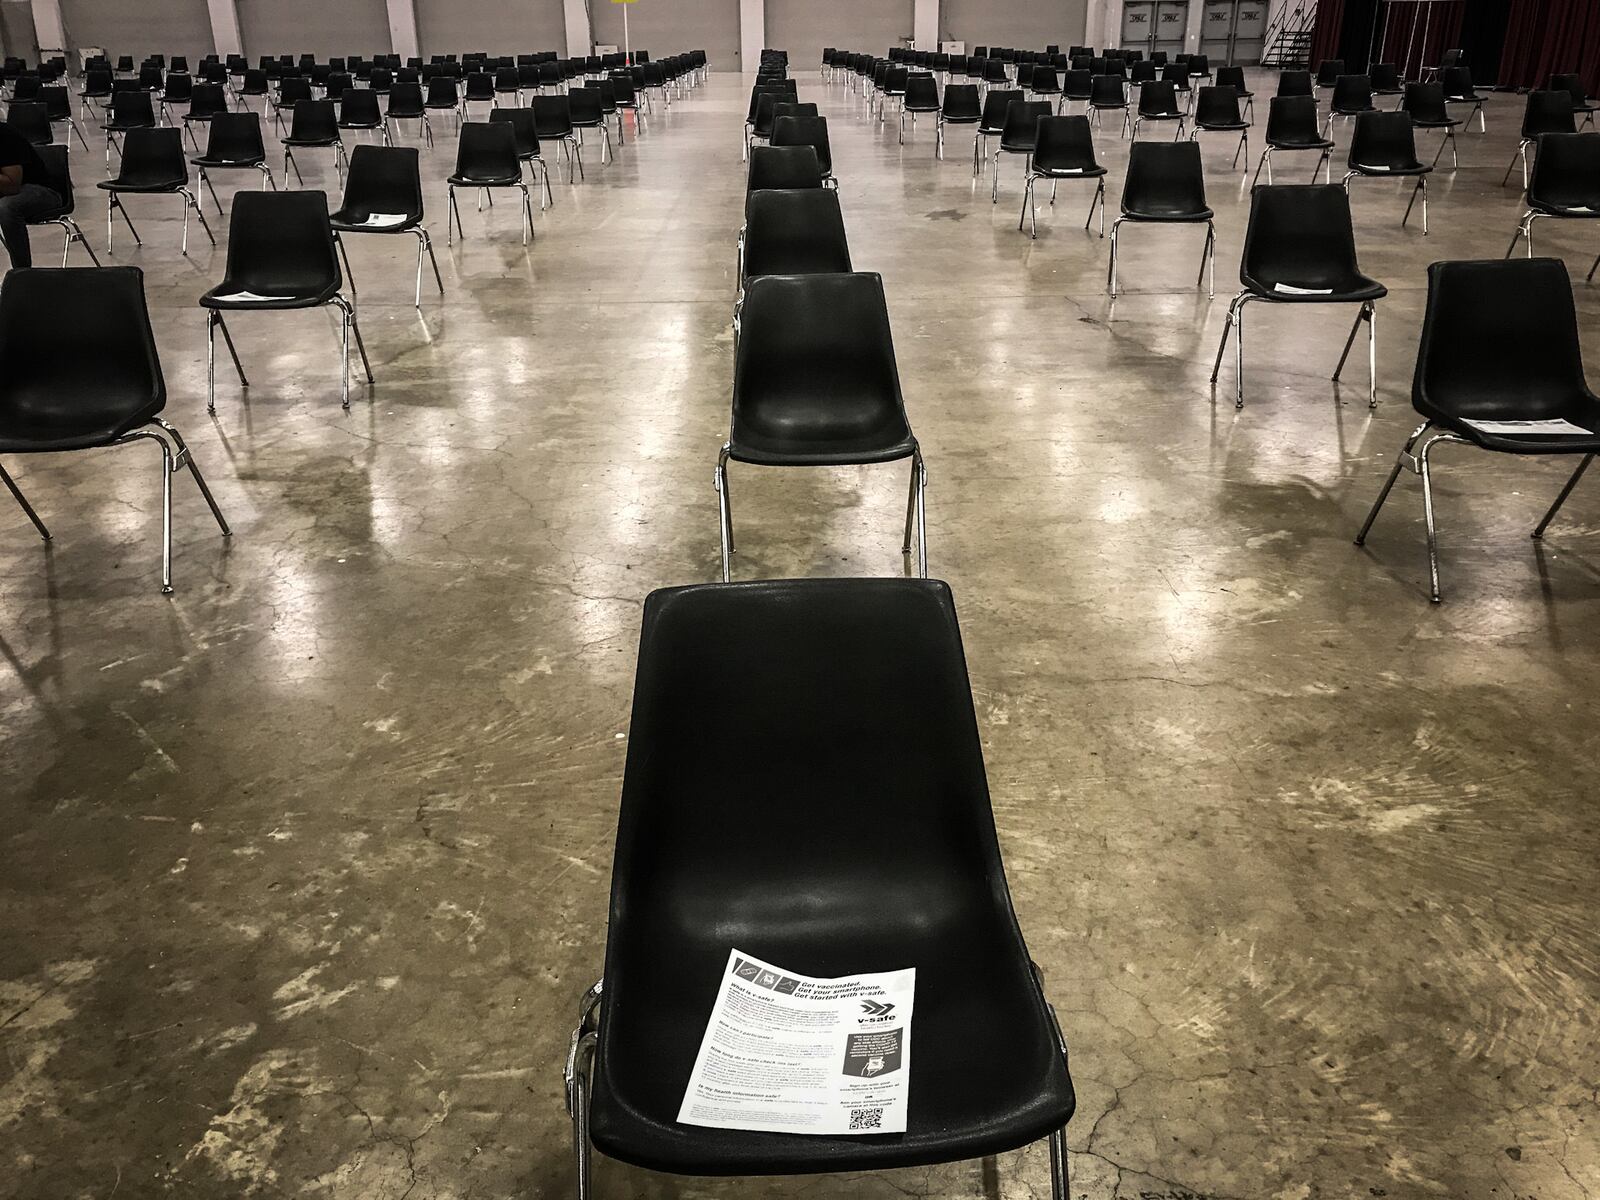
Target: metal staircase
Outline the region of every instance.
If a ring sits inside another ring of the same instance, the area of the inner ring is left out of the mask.
[[[1265,35],[1266,50],[1261,61],[1261,66],[1282,69],[1301,69],[1308,68],[1318,0],[1290,0],[1276,13]]]

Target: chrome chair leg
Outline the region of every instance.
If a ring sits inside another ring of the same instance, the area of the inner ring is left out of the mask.
[[[1269,145],[1263,152],[1251,184],[1252,189],[1257,185],[1263,168],[1267,168],[1269,179],[1269,186],[1272,181],[1270,159],[1272,149]]]
[[[908,555],[912,552],[911,535],[914,522],[917,534],[917,555],[918,577],[928,578],[928,561],[925,493],[927,481],[927,469],[918,446],[913,455],[910,496],[908,500],[907,520],[902,552]]]
[[[1216,241],[1213,221],[1208,221],[1206,242],[1203,250],[1201,272],[1196,284],[1197,288],[1204,277],[1209,266],[1208,298],[1214,298],[1215,272],[1215,247]]]
[[[1099,225],[1099,234],[1102,240],[1105,236],[1105,218],[1106,204],[1104,178],[1098,179],[1096,191],[1091,203],[1091,208],[1085,222],[1084,229],[1088,229],[1090,221],[1094,216],[1097,204],[1100,212]]]
[[[722,581],[726,583],[731,581],[731,557],[735,550],[731,510],[731,500],[728,483],[727,463],[731,453],[731,446],[725,443],[720,452],[717,466],[714,475],[714,485],[718,494]]]
[[[343,265],[344,275],[349,284],[352,298],[358,298],[358,291],[348,257],[345,241],[336,230],[333,234],[333,240]]]
[[[12,495],[39,533],[42,539],[47,542],[51,541],[51,535],[48,529],[9,474],[0,465],[0,482],[4,483]]]
[[[1117,292],[1117,261],[1120,226],[1124,218],[1120,217],[1113,221],[1111,231],[1107,283],[1107,290],[1109,295],[1115,299]]]
[[[530,194],[526,183],[519,180],[517,185],[520,190],[522,198],[523,224],[523,236],[522,243],[525,247],[534,236],[533,225],[533,218]]]
[[[426,229],[419,227],[414,230],[419,238],[417,273],[416,307],[420,308],[421,272],[423,251],[426,250],[436,281],[441,297],[445,291],[437,262],[432,245],[431,236]]]
[[[244,373],[232,339],[220,312],[215,309],[209,309],[207,330],[208,340],[208,412],[215,412],[215,331],[220,328],[242,388],[248,388],[249,382]]]
[[[1532,539],[1541,540],[1549,525],[1586,472],[1596,456],[1592,453],[1584,457],[1575,471],[1561,491],[1548,511],[1531,534]]]
[[[1064,1130],[1056,1130],[1049,1135],[1049,1153],[1051,1172],[1051,1192],[1052,1200],[1069,1200],[1070,1192],[1070,1179]]]
[[[1533,255],[1532,230],[1533,223],[1541,214],[1530,210],[1524,214],[1515,232],[1504,257],[1509,259],[1519,238],[1526,238],[1527,246],[1527,257],[1531,259]]]
[[[453,245],[452,217],[456,226],[460,227],[460,218],[455,189],[454,185],[447,185],[447,245]],[[464,229],[461,230],[464,238]]]
[[[1370,530],[1389,495],[1402,469],[1411,463],[1411,451],[1417,441],[1431,426],[1431,421],[1424,421],[1409,436],[1366,519],[1355,538],[1355,545],[1363,546]]]
[[[1422,200],[1422,211],[1423,231],[1426,236],[1428,232],[1426,196],[1426,176],[1418,176],[1418,182],[1413,192],[1402,220],[1402,227],[1406,226],[1412,211],[1420,194]]]
[[[1597,257],[1586,276],[1586,283],[1592,282],[1597,269],[1600,269],[1600,256]]]
[[[220,201],[215,191],[214,186],[204,168],[200,168],[199,177],[201,183],[204,184],[211,195],[215,206],[220,215],[223,211]]]
[[[1367,321],[1369,328],[1369,408],[1376,408],[1375,349],[1375,307],[1370,301],[1362,305],[1355,320],[1331,381],[1338,382],[1349,353],[1362,322]]]
[[[74,241],[81,242],[96,267],[102,266],[98,257],[84,235],[81,229],[73,219],[69,217],[55,219],[52,223],[57,224],[63,228],[65,235],[62,262],[63,268],[67,265],[70,248]]]

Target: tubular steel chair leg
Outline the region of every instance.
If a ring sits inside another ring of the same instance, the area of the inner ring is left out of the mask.
[[[1530,211],[1524,214],[1515,232],[1504,257],[1509,258],[1514,250],[1519,238],[1526,238],[1527,244],[1527,258],[1533,258],[1532,228],[1533,224],[1540,214]]]
[[[1245,130],[1241,135],[1240,143],[1236,150],[1230,169],[1237,167],[1242,154],[1246,164],[1246,169],[1248,169],[1248,159],[1249,155],[1248,144],[1248,130]]]
[[[718,462],[714,475],[714,485],[718,494],[722,580],[725,584],[731,580],[731,557],[735,550],[731,510],[731,500],[728,483],[727,463],[731,453],[731,445],[725,444],[720,451]]]
[[[352,297],[357,297],[358,291],[348,257],[346,245],[337,230],[333,235],[333,240],[336,246],[343,265],[345,277],[349,283]]]
[[[1206,275],[1206,268],[1210,267],[1210,279],[1208,287],[1208,298],[1214,298],[1215,235],[1213,222],[1207,221],[1207,235],[1202,257],[1201,271],[1196,284],[1197,288]]]
[[[1430,459],[1431,451],[1442,440],[1457,440],[1446,436],[1432,438],[1422,449],[1418,457],[1423,496],[1430,578],[1430,600],[1436,604],[1442,602],[1439,573],[1438,540],[1432,490]]]
[[[102,266],[98,257],[75,221],[70,218],[62,218],[55,223],[61,224],[66,233],[66,237],[63,252],[62,266],[66,267],[71,246],[74,241],[81,242],[96,267]]]
[[[343,409],[348,410],[350,406],[349,385],[349,348],[351,317],[351,311],[347,304],[335,301],[341,312],[341,404]]]
[[[1418,439],[1430,428],[1431,422],[1425,421],[1416,428],[1407,439],[1388,477],[1355,539],[1355,545],[1363,546],[1370,530],[1387,499],[1402,469],[1411,463],[1411,452]]]
[[[205,185],[211,196],[219,214],[223,211],[220,201],[215,191],[214,187],[205,171],[202,169],[199,174],[200,181]]]
[[[286,178],[292,168],[297,181],[303,188],[304,184],[303,177],[300,172],[297,163],[293,158],[291,149],[286,146],[285,151],[283,170]]]
[[[1518,157],[1522,157],[1524,169],[1524,180],[1526,180],[1526,142],[1521,142],[1518,149],[1513,156],[1502,179],[1502,188],[1509,181],[1509,177],[1512,170],[1517,165]]]
[[[919,448],[914,452],[912,478],[914,509],[918,540],[918,573],[921,578],[928,578],[928,560],[925,494],[927,479],[927,470]],[[906,553],[910,549],[909,527],[911,514],[908,512],[908,532],[906,540]]]
[[[1258,184],[1261,172],[1264,167],[1269,171],[1269,186],[1271,182],[1270,165],[1271,146],[1269,146],[1263,152],[1251,184],[1252,188]]]
[[[1031,215],[1031,238],[1037,239],[1037,218],[1036,205],[1034,201],[1034,192],[1035,176],[1030,172],[1025,183],[1022,211],[1019,215],[1018,231],[1022,230],[1024,218]]]
[[[1600,269],[1600,255],[1597,258],[1591,267],[1586,277],[1586,282],[1592,282],[1597,269]]]
[[[4,482],[9,491],[35,527],[44,541],[48,542],[52,539],[50,532],[25,497],[10,475],[0,465],[0,482]]]
[[[453,185],[447,185],[447,245],[453,244],[452,217],[456,226],[460,226],[460,220],[455,188]]]
[[[195,214],[212,245],[216,245],[215,236],[204,216],[203,211],[196,197],[187,188],[180,188],[178,193],[184,197],[188,207],[193,209]],[[184,248],[186,253],[186,240],[187,210],[186,208],[185,223],[185,239]]]
[[[1549,525],[1594,460],[1595,454],[1586,455],[1559,494],[1550,508],[1530,536],[1535,539],[1541,539]]]
[[[1367,307],[1364,303],[1359,311],[1350,331],[1348,338],[1335,370],[1331,378],[1335,382],[1339,381],[1342,370],[1361,324],[1367,313]]]
[[[1107,283],[1108,294],[1114,298],[1118,295],[1117,286],[1117,266],[1120,226],[1124,218],[1119,217],[1113,221],[1111,231]]]
[[[1070,1179],[1064,1130],[1056,1130],[1049,1135],[1049,1153],[1051,1172],[1051,1192],[1052,1200],[1069,1200],[1070,1192]]]
[[[530,194],[526,184],[519,181],[518,186],[521,192],[523,202],[522,207],[524,219],[523,226],[523,246],[527,245],[534,235],[533,226],[533,218]]]
[[[175,465],[173,449],[166,439],[158,433],[148,429],[140,429],[132,432],[117,440],[124,442],[147,440],[154,442],[160,448],[162,463],[162,594],[173,593],[171,566],[172,560],[172,477]]]
[[[1428,230],[1426,196],[1426,176],[1420,176],[1402,220],[1402,227],[1406,226],[1413,208],[1419,196],[1422,200],[1422,212],[1423,232],[1426,237]]]
[[[231,530],[215,500],[181,434],[174,426],[160,417],[154,417],[154,423],[160,426],[174,442],[177,452],[174,462],[174,470],[186,466],[212,513],[224,537],[231,537]]]

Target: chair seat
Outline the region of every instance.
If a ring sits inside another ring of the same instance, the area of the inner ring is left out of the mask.
[[[1033,165],[1032,174],[1037,177],[1053,179],[1071,179],[1104,177],[1108,170],[1102,166],[1075,168],[1040,166],[1036,161]]]
[[[1415,128],[1434,129],[1447,128],[1452,129],[1462,123],[1457,119],[1434,120],[1424,120],[1413,117],[1413,124]]]
[[[1379,164],[1365,164],[1350,162],[1347,168],[1365,176],[1417,176],[1431,173],[1434,168],[1430,165],[1417,162],[1401,165]]]
[[[939,111],[939,105],[933,105],[921,106],[919,105],[906,105],[904,111],[910,113],[930,113]]]
[[[149,422],[164,406],[163,399],[153,399],[133,413],[116,415],[91,414],[96,418],[90,421],[53,419],[24,411],[7,413],[0,429],[0,454],[39,453],[83,449],[111,444],[126,433]]]
[[[621,978],[609,962],[590,1123],[593,1144],[612,1158],[655,1170],[702,1175],[768,1175],[882,1169],[977,1158],[1027,1145],[1062,1127],[1075,1109],[1075,1097],[1047,1010],[1033,976],[1009,963],[1002,947],[961,946],[957,940],[922,945],[929,933],[881,946],[882,957],[853,962],[817,962],[815,945],[765,945],[751,952],[792,969],[828,976],[887,967],[892,962],[918,966],[907,1132],[865,1137],[800,1135],[704,1128],[679,1124],[675,1120],[726,956],[699,946],[675,947],[669,963],[647,964]],[[612,1046],[631,1052],[647,1047],[649,1065],[619,1079],[607,1053]]]
[[[315,148],[329,148],[335,146],[341,140],[336,137],[304,138],[285,137],[280,139],[281,144],[290,147]]]
[[[1180,223],[1195,223],[1213,220],[1215,215],[1211,208],[1184,211],[1155,209],[1147,210],[1134,209],[1124,205],[1122,209],[1122,216],[1127,219],[1143,222]]]
[[[1584,434],[1548,434],[1485,432],[1471,425],[1467,415],[1440,409],[1421,395],[1414,398],[1414,405],[1419,413],[1484,449],[1517,454],[1581,454],[1600,453],[1600,400],[1586,392],[1565,402],[1551,405],[1543,417],[1561,419],[1589,431]],[[1497,417],[1493,412],[1475,413],[1469,418],[1485,421],[1530,419],[1529,411],[1523,410]]]
[[[380,128],[382,118],[377,118],[369,121],[339,121],[337,126],[341,129],[364,130]]]
[[[1270,148],[1276,150],[1303,150],[1316,149],[1323,150],[1332,149],[1336,143],[1330,140],[1320,139],[1289,140],[1274,140],[1267,142]]]
[[[258,167],[264,164],[264,158],[253,157],[246,159],[213,159],[202,156],[189,159],[191,165],[211,169]]]
[[[1241,131],[1251,128],[1250,123],[1241,120],[1237,122],[1194,122],[1198,130],[1218,132],[1225,131]]]
[[[1529,208],[1542,216],[1569,219],[1591,219],[1600,218],[1600,207],[1559,205],[1529,199]]]
[[[1241,281],[1253,295],[1276,302],[1299,303],[1348,303],[1374,301],[1387,295],[1387,287],[1359,273],[1340,278],[1309,280],[1259,280],[1242,274]],[[1279,290],[1278,284],[1299,290]]]
[[[338,281],[332,281],[321,290],[315,293],[289,296],[267,296],[263,298],[241,299],[229,298],[250,290],[240,284],[229,280],[225,280],[201,296],[198,302],[202,307],[227,310],[277,310],[318,307],[329,302],[338,292]]]
[[[395,224],[369,225],[365,223],[372,214],[368,212],[345,209],[340,209],[330,215],[330,225],[335,231],[357,233],[389,234],[408,232],[417,227],[422,220],[421,216],[407,216],[405,221]]]
[[[118,179],[97,181],[98,188],[113,192],[145,193],[150,194],[173,193],[187,182],[184,178],[155,182],[125,182]]]
[[[979,124],[981,119],[979,116],[967,116],[942,114],[941,120],[946,124]]]
[[[1149,120],[1176,120],[1181,119],[1186,115],[1176,109],[1171,111],[1151,112],[1138,112],[1138,119],[1142,121]]]
[[[463,187],[486,187],[515,186],[523,181],[520,175],[513,175],[488,178],[478,178],[457,174],[453,174],[447,179],[447,183],[452,186]]]

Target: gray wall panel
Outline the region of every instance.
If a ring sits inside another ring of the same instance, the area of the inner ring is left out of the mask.
[[[902,45],[913,32],[914,0],[766,0],[767,46],[788,50],[792,71],[817,70],[824,45],[881,56],[891,47]]]
[[[1082,43],[1086,24],[1087,0],[941,0],[940,40],[964,40],[969,51],[977,45],[1002,46],[1023,49],[1042,49],[1049,44],[1059,44],[1064,50],[1071,44]]]
[[[61,0],[62,17],[71,46],[102,46],[114,55],[131,54],[138,60],[151,53],[188,54],[192,63],[201,55],[214,49],[207,0]]]
[[[415,0],[422,55],[479,51],[514,54],[553,50],[565,56],[566,39],[562,0]]]
[[[313,53],[320,59],[336,55],[386,53],[390,50],[386,0],[236,0],[245,53],[254,62],[260,54]]]
[[[628,19],[633,47],[648,50],[655,57],[697,49],[706,50],[712,70],[740,70],[739,50],[740,28],[738,0],[641,0],[629,7]],[[595,43],[623,45],[622,6],[605,0],[590,0]]]

